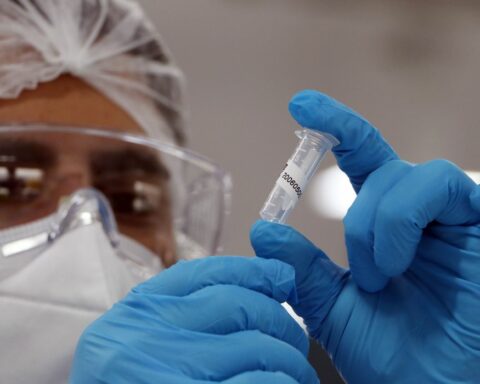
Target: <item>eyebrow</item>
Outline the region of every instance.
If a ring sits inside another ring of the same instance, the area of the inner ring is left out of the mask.
[[[54,150],[48,146],[36,142],[16,139],[6,139],[0,141],[0,164],[7,166],[10,164],[20,164],[40,166],[49,167],[54,165],[57,161],[57,157]]]
[[[161,161],[159,157],[152,153],[131,149],[121,149],[123,150],[107,151],[95,151],[90,154],[90,165],[94,175],[99,175],[110,172],[129,172],[137,170],[141,170],[147,174],[159,177],[163,179],[170,179],[170,173],[166,167]]]

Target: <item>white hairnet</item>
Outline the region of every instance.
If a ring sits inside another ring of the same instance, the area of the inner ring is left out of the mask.
[[[172,62],[170,54],[152,25],[146,18],[138,4],[130,0],[0,0],[0,98],[15,98],[26,89],[34,89],[39,83],[51,81],[66,73],[75,75],[97,89],[129,113],[146,132],[149,136],[179,143],[184,141],[182,94],[182,74]],[[161,125],[160,115],[165,117],[168,124]]]

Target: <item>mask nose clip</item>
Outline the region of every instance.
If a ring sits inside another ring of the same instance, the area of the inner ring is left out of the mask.
[[[112,247],[117,248],[120,242],[120,237],[117,225],[113,211],[106,197],[100,192],[92,188],[87,188],[76,191],[61,203],[59,208],[54,216],[29,226],[19,228],[12,233],[7,233],[0,237],[0,257],[8,258],[22,254],[27,254],[35,250],[43,249],[57,240],[63,235],[72,230],[97,223],[101,223],[103,229]]]
[[[90,225],[96,222],[101,222],[104,231],[113,247],[117,247],[119,243],[119,235],[117,225],[113,211],[106,197],[100,192],[91,188],[85,188],[77,191],[61,203],[60,207],[52,223],[48,236],[48,241],[52,242],[69,231],[80,227]]]

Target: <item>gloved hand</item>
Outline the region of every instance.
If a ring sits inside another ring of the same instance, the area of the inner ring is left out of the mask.
[[[283,261],[295,267],[298,299],[292,306],[305,320],[310,334],[322,344],[348,383],[480,383],[480,188],[454,164],[441,160],[415,165],[402,161],[369,122],[350,109],[327,96],[314,91],[304,91],[293,98],[290,105],[291,114],[302,126],[332,134],[342,143],[333,149],[339,165],[348,175],[358,194],[344,221],[350,271],[345,270],[332,263],[324,253],[291,227],[259,221],[252,229],[251,240],[258,256]]]
[[[319,382],[313,369],[307,362],[308,340],[304,332],[288,314],[279,303],[288,300],[295,302],[294,272],[292,267],[278,261],[235,257],[216,257],[187,262],[181,262],[148,281],[134,288],[130,294],[86,329],[77,346],[70,382],[74,384],[114,384],[131,383],[200,384],[214,383],[243,384],[271,383],[290,384],[311,384]]]

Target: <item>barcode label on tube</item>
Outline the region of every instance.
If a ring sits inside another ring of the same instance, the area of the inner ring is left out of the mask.
[[[298,166],[293,163],[294,162],[289,161],[286,165],[281,175],[276,183],[280,186],[296,201],[303,195],[304,189],[306,182],[306,176]]]

